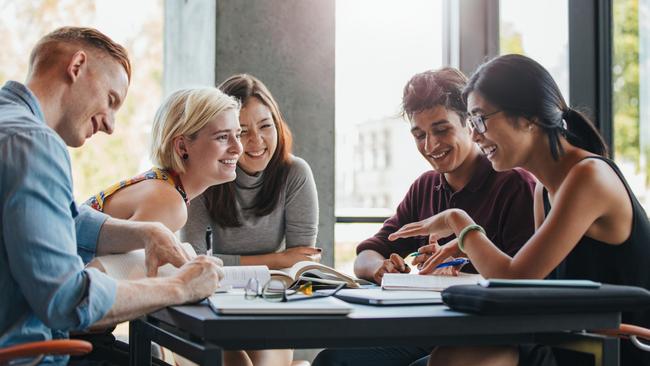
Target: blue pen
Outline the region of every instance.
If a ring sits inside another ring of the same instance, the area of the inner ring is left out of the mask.
[[[422,254],[423,253],[417,252],[412,252],[414,253],[410,253],[407,257],[416,257]]]
[[[456,266],[463,265],[469,263],[469,260],[466,258],[458,258],[456,259],[442,263],[436,266],[435,269],[443,268],[451,266]]]

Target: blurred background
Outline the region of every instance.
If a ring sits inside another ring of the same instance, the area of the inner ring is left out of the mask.
[[[478,50],[486,55],[517,53],[528,55],[543,64],[554,76],[566,98],[570,100],[572,74],[570,41],[571,25],[582,20],[571,15],[569,0],[486,0],[488,20],[476,23],[463,19],[463,3],[477,3],[471,0],[323,0],[333,11],[333,64],[325,68],[333,70],[333,132],[324,161],[315,161],[299,139],[303,121],[287,118],[292,129],[298,130],[297,153],[313,165],[323,210],[320,244],[331,252],[326,262],[350,273],[356,244],[376,232],[385,218],[390,216],[414,179],[430,168],[417,152],[406,122],[398,115],[403,85],[415,73],[459,63],[459,56],[450,51],[459,47],[463,51],[463,33],[487,34],[487,51]],[[0,0],[0,39],[4,40],[0,58],[0,83],[10,80],[24,81],[30,49],[40,37],[61,25],[94,26],[128,48],[132,59],[134,74],[126,101],[118,116],[114,136],[98,135],[80,149],[71,149],[75,196],[80,202],[110,184],[149,168],[147,149],[152,118],[166,90],[164,74],[173,61],[165,47],[175,47],[167,38],[185,13],[174,13],[188,1],[141,0],[137,1],[115,0],[78,1],[66,0]],[[650,116],[648,112],[648,26],[639,20],[648,14],[649,0],[593,1],[607,12],[606,29],[611,37],[605,36],[606,63],[598,63],[599,72],[610,85],[611,97],[592,114],[600,119],[600,127],[608,133],[614,157],[623,170],[639,199],[647,208],[650,177],[648,150]],[[291,97],[292,90],[282,90],[284,84],[272,79],[269,85],[286,117],[308,104]],[[256,23],[255,7],[265,0],[251,0],[242,6],[231,0],[210,5],[219,28],[220,14],[239,8],[250,8],[246,14],[249,23]],[[284,9],[299,9],[288,17],[301,17],[300,11],[310,7],[288,5]],[[453,17],[460,15],[460,36],[453,31]],[[611,119],[601,117],[603,107],[611,108]],[[216,84],[229,75],[217,75],[207,83]],[[317,168],[330,165],[334,170]],[[257,74],[264,82],[269,77]],[[196,39],[209,36],[198,33]]]

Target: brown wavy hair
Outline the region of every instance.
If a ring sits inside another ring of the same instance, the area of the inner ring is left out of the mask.
[[[269,108],[278,134],[278,140],[276,149],[268,165],[264,170],[264,175],[260,190],[256,196],[252,210],[257,217],[269,215],[276,207],[282,190],[286,180],[291,163],[292,141],[292,135],[280,111],[277,103],[268,89],[259,79],[247,74],[238,74],[230,77],[218,86],[221,91],[239,100],[243,108],[250,98],[256,98]],[[240,217],[237,211],[235,199],[235,181],[223,184],[214,186],[207,189],[204,195],[209,213],[212,219],[222,227],[241,227]]]

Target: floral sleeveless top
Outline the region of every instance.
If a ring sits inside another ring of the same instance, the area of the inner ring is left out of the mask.
[[[85,203],[94,209],[103,212],[106,199],[116,192],[123,188],[146,180],[153,179],[161,180],[166,182],[173,186],[179,193],[182,197],[185,203],[189,204],[186,194],[179,176],[176,172],[160,169],[155,167],[139,175],[129,179],[121,181],[111,186],[88,199]]]

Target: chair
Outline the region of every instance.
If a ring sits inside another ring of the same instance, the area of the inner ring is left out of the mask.
[[[6,347],[0,349],[0,365],[3,365],[12,359],[34,357],[36,358],[28,365],[36,365],[42,360],[45,355],[82,355],[92,351],[92,344],[86,341],[78,340],[53,340],[33,342]]]
[[[640,339],[650,342],[650,329],[645,328],[638,326],[627,324],[621,324],[618,329],[599,330],[595,333],[618,337],[628,339],[637,347],[643,351],[650,352],[650,344],[642,343]]]

